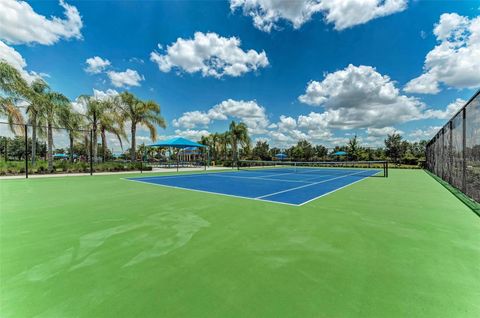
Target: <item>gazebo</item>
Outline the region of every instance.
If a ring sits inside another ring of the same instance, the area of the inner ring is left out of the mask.
[[[186,150],[191,151],[195,149],[201,148],[205,148],[206,146],[190,140],[180,137],[175,137],[177,138],[173,138],[157,142],[148,146],[149,147],[169,148],[173,148],[177,149],[177,157],[176,164],[177,172],[179,169],[179,151],[182,150]],[[207,165],[207,161],[205,159],[205,170]]]

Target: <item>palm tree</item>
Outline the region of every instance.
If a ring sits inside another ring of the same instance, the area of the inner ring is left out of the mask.
[[[84,126],[84,116],[78,113],[73,110],[70,103],[70,107],[66,107],[61,109],[59,116],[59,122],[61,126],[66,128],[68,132],[69,139],[70,157],[70,162],[73,162],[74,158],[74,149],[73,151],[74,144],[74,140],[80,138],[82,135],[82,129]]]
[[[119,95],[122,120],[123,122],[130,121],[131,125],[131,151],[130,155],[132,161],[136,161],[136,131],[138,125],[143,125],[147,127],[150,133],[150,137],[152,140],[156,140],[157,134],[157,125],[163,128],[166,128],[166,122],[160,113],[160,107],[155,101],[142,101],[132,94],[128,92],[124,92]]]
[[[3,61],[0,61],[0,115],[6,116],[8,121],[10,130],[15,133],[21,130],[14,124],[23,124],[24,122],[23,116],[19,108],[17,107],[16,102],[20,99],[28,99],[32,93],[28,86],[27,82],[23,78],[16,68]]]
[[[37,79],[30,86],[34,94],[30,101],[29,105],[27,107],[26,112],[29,118],[28,122],[32,125],[32,159],[32,165],[35,164],[36,156],[37,133],[38,117],[47,102],[48,102],[46,94],[48,92],[49,88],[48,84],[42,79]]]
[[[92,143],[93,153],[88,155],[90,155],[93,157],[93,160],[96,164],[98,155],[98,128],[99,122],[103,113],[105,109],[106,104],[94,97],[89,95],[82,95],[78,97],[78,100],[86,106],[86,113],[85,115],[89,122],[89,125],[93,131],[92,140],[89,141]]]
[[[59,121],[60,115],[64,110],[66,108],[70,106],[70,101],[63,94],[51,91],[45,92],[45,101],[46,101],[42,110],[39,114],[39,120],[40,126],[47,126],[47,153],[48,169],[51,173],[53,170],[53,130]]]
[[[238,161],[238,146],[240,145],[244,148],[250,144],[250,138],[248,134],[248,130],[247,126],[243,123],[238,123],[238,124],[234,121],[232,121],[229,126],[229,131],[231,138],[231,142],[233,154],[233,163],[237,163]]]
[[[210,135],[211,142],[212,148],[212,158],[215,162],[217,160],[217,156],[218,144],[220,139],[220,135],[218,133],[214,133]]]
[[[111,133],[115,135],[120,143],[120,146],[123,150],[122,138],[126,138],[123,122],[119,114],[115,111],[116,107],[113,99],[107,99],[109,100],[102,101],[103,105],[103,111],[100,115],[98,122],[98,127],[100,132],[102,147],[102,161],[105,162],[106,158],[107,143],[106,132]]]
[[[219,141],[221,148],[221,152],[223,153],[224,161],[227,161],[228,149],[228,145],[230,142],[231,137],[229,132],[228,131],[221,134],[219,134]]]

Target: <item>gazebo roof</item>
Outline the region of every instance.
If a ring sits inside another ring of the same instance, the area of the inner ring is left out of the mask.
[[[192,141],[181,137],[177,137],[170,139],[166,140],[157,142],[151,145],[148,146],[151,147],[168,147],[179,148],[200,147],[205,147],[207,146]]]

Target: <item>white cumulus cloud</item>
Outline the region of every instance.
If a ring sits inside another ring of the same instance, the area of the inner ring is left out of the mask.
[[[270,123],[269,122],[266,113],[265,108],[257,104],[256,101],[240,101],[228,99],[214,106],[205,112],[199,111],[195,111],[187,112],[177,119],[172,120],[175,127],[192,128],[199,126],[206,126],[215,120],[223,120],[236,119],[246,124],[251,134],[260,134],[265,133]]]
[[[314,106],[321,106],[326,110],[320,116],[319,122],[332,128],[348,129],[357,128],[382,128],[404,122],[422,118],[425,105],[415,98],[400,94],[394,83],[388,76],[379,73],[371,66],[356,66],[350,65],[346,68],[326,75],[323,81],[312,81],[308,83],[305,94],[300,96],[299,100],[303,103]]]
[[[255,71],[260,68],[268,66],[269,62],[265,52],[259,52],[252,50],[245,51],[240,48],[241,43],[239,39],[235,37],[226,38],[222,37],[215,33],[208,33],[196,32],[193,39],[185,39],[179,38],[161,53],[153,51],[150,56],[151,60],[156,63],[162,72],[169,72],[173,69],[189,73],[201,72],[202,76],[210,76],[218,78],[225,76],[230,76],[237,77],[248,72]]]
[[[177,129],[176,131],[175,129],[175,134],[180,137],[182,137],[188,139],[197,141],[201,139],[202,136],[208,136],[210,133],[206,130],[197,130],[191,129],[183,130]]]
[[[33,82],[35,79],[41,77],[37,73],[28,71],[26,70],[27,64],[25,60],[18,51],[11,47],[7,45],[2,41],[0,39],[0,60],[7,62],[9,64],[18,70],[24,79],[29,83]]]
[[[96,74],[103,72],[107,67],[111,65],[110,61],[106,59],[104,59],[98,56],[93,56],[95,57],[89,58],[86,60],[87,68],[86,66],[85,70],[87,73]]]
[[[449,104],[448,104],[445,110],[437,110],[439,109],[425,111],[425,118],[447,119],[449,119],[454,116],[456,112],[466,104],[466,101],[460,98],[458,98],[453,102]]]
[[[83,23],[80,14],[76,7],[68,4],[62,0],[59,1],[59,5],[63,7],[64,11],[65,19],[54,17],[48,18],[35,12],[28,2],[23,1],[11,0],[0,0],[0,39],[10,44],[28,44],[37,43],[47,45],[51,45],[57,42],[61,38],[68,39],[73,38],[82,39],[81,30]]]
[[[129,69],[126,69],[128,70],[122,72],[112,71],[108,71],[107,74],[110,79],[112,84],[116,87],[123,87],[140,86],[140,82],[144,80],[144,77],[140,75],[137,71]]]
[[[461,16],[456,13],[446,13],[441,15],[440,20],[435,26],[433,32],[436,37],[438,44],[427,54],[424,64],[424,73],[418,77],[411,80],[404,86],[404,91],[412,93],[435,94],[441,91],[440,85],[443,84],[450,87],[459,88],[474,88],[480,86],[480,43],[480,16],[470,19],[467,17]]]
[[[407,0],[342,0],[340,1],[332,0],[230,0],[230,8],[232,12],[241,9],[244,15],[251,16],[254,26],[262,31],[269,32],[273,29],[278,28],[280,20],[285,20],[292,24],[293,28],[297,29],[310,20],[315,13],[322,13],[326,22],[333,24],[336,30],[341,30],[365,23],[371,20],[405,10],[407,6]]]

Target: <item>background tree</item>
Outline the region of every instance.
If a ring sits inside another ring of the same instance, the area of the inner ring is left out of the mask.
[[[266,160],[270,160],[271,158],[271,156],[269,150],[269,145],[267,141],[258,140],[256,144],[252,151],[252,154],[255,159]]]
[[[61,108],[59,115],[59,124],[63,127],[67,129],[69,140],[69,158],[71,162],[73,162],[75,153],[74,148],[74,141],[77,139],[82,137],[84,133],[84,127],[85,121],[84,116],[74,111],[71,104],[67,107]]]
[[[60,118],[60,114],[64,111],[63,109],[70,106],[70,102],[67,97],[60,93],[51,91],[47,91],[49,92],[45,93],[46,101],[39,116],[39,123],[43,126],[47,126],[47,151],[48,171],[51,172],[53,171],[53,148],[54,144],[53,137],[53,128],[57,125]]]
[[[229,126],[229,133],[231,137],[232,153],[233,157],[232,159],[234,163],[238,162],[238,146],[246,147],[250,144],[250,139],[247,126],[243,123],[238,123],[238,124],[234,121],[232,121]]]
[[[34,165],[36,160],[36,146],[38,126],[38,118],[46,109],[48,101],[48,97],[47,94],[50,88],[47,83],[42,79],[37,79],[31,84],[31,88],[34,94],[32,98],[30,98],[30,102],[27,107],[26,112],[28,116],[28,122],[32,127],[32,140],[33,140],[31,152],[31,157],[32,165]]]
[[[354,160],[358,160],[359,152],[360,151],[357,137],[356,135],[348,141],[347,146],[347,152],[349,159]]]
[[[6,116],[10,130],[15,133],[23,133],[23,127],[14,124],[24,124],[24,119],[22,113],[15,103],[20,99],[29,99],[33,95],[28,85],[19,72],[12,66],[4,61],[0,61],[0,116]]]
[[[404,153],[404,149],[402,143],[402,139],[401,135],[397,133],[392,133],[394,134],[388,135],[384,142],[386,150],[385,148],[386,155],[392,159],[393,161],[397,163]]]
[[[135,152],[136,146],[136,131],[138,125],[143,125],[147,127],[150,133],[150,138],[154,141],[157,137],[157,126],[164,128],[166,128],[166,121],[161,115],[159,105],[153,101],[142,101],[129,92],[124,92],[119,95],[120,101],[121,117],[123,122],[130,121],[131,125],[131,152],[130,156],[132,161],[136,161],[136,156]]]

